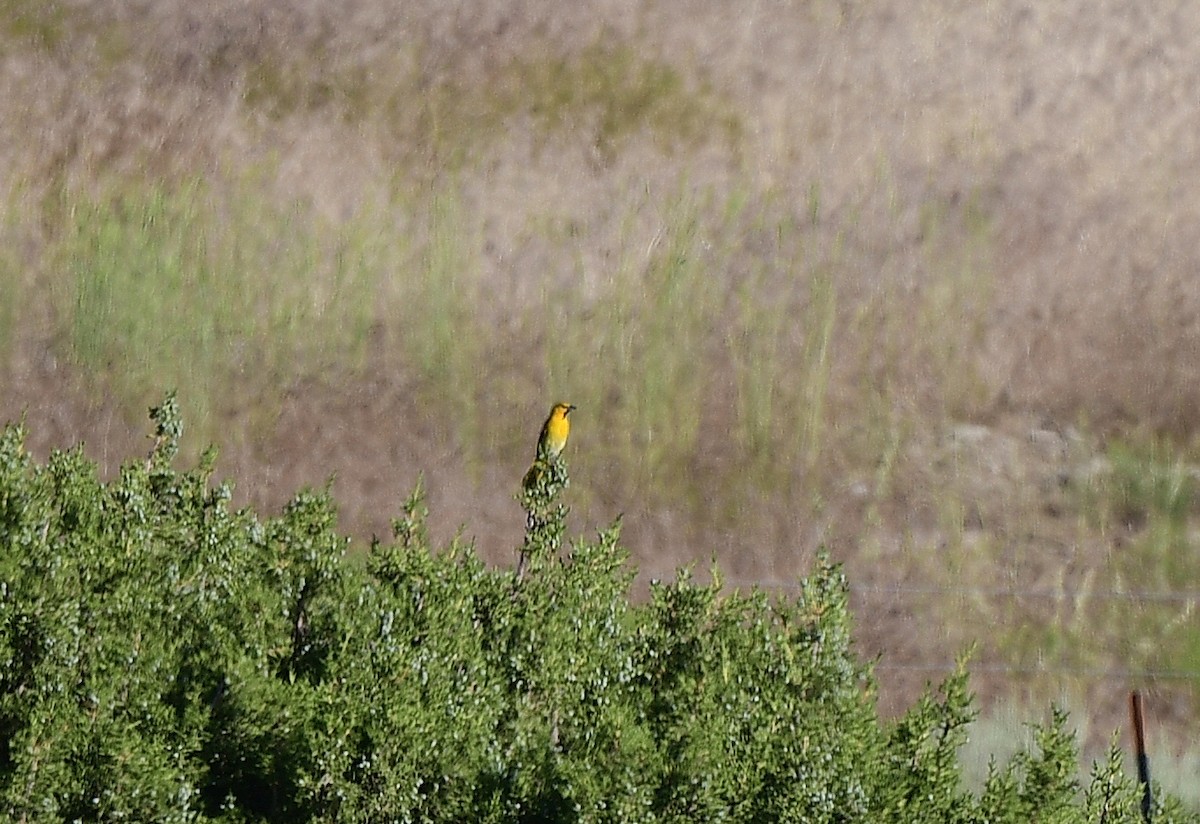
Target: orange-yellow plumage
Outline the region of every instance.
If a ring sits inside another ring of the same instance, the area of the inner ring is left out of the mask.
[[[534,462],[525,476],[524,485],[527,489],[532,486],[540,475],[545,462],[558,457],[565,447],[570,433],[569,413],[576,407],[567,403],[555,403],[540,432]]]
[[[569,413],[576,407],[565,403],[555,404],[543,426],[538,445],[538,451],[548,457],[555,457],[561,453],[566,444],[570,430]]]

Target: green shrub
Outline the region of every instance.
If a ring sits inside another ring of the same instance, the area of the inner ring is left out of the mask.
[[[105,484],[78,448],[37,464],[24,451],[22,426],[5,428],[0,448],[0,808],[7,820],[294,821],[1137,821],[1138,794],[1113,755],[1082,792],[1077,780],[1077,749],[1061,712],[1037,735],[1038,750],[996,767],[978,796],[963,789],[956,755],[973,712],[964,667],[894,723],[878,719],[872,669],[854,657],[845,578],[823,557],[794,599],[723,592],[718,569],[711,585],[697,585],[686,572],[674,583],[655,584],[647,603],[630,600],[632,577],[616,526],[589,540],[564,541],[566,467],[560,460],[522,500],[530,514],[522,574],[486,568],[467,543],[431,550],[420,489],[405,505],[390,541],[372,545],[366,564],[347,562],[329,492],[303,492],[275,519],[229,509],[229,486],[211,483],[212,454],[189,472],[172,469],[181,429],[174,397],[152,411],[157,428],[153,452]],[[1170,802],[1157,811],[1160,822],[1188,819]]]

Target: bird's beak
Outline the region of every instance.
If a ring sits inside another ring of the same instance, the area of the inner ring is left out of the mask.
[[[569,415],[571,411],[575,410],[577,406],[573,405],[568,405],[564,415]]]

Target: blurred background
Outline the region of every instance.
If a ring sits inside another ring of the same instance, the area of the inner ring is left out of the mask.
[[[881,707],[898,712],[970,648],[982,716],[965,757],[979,773],[1055,700],[1067,706],[1092,749],[1123,729],[1128,689],[1145,690],[1157,777],[1199,803],[1196,697],[1200,682],[1197,429],[1200,424],[1199,62],[1200,5],[1060,2],[601,0],[563,4],[546,0],[341,0],[0,0],[0,421],[24,419],[36,454],[80,443],[106,474],[149,450],[147,408],[177,387],[186,422],[184,462],[214,443],[238,503],[274,514],[299,487],[330,485],[355,552],[380,534],[422,476],[437,537],[461,531],[493,565],[512,565],[525,521],[514,495],[551,402],[576,403],[569,457],[573,529],[585,535],[621,516],[641,587],[691,564],[704,581],[715,563],[729,587],[763,586],[786,595],[822,545],[848,568],[862,654],[876,657]]]

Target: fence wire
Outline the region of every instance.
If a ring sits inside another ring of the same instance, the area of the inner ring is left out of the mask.
[[[1002,587],[969,587],[906,585],[850,584],[849,589],[852,596],[884,596],[893,604],[903,604],[913,596],[968,599],[987,598],[1017,600],[1052,600],[1074,603],[1090,601],[1125,601],[1144,604],[1200,604],[1200,591],[1184,590],[1179,591]],[[1095,681],[1144,682],[1167,681],[1200,682],[1200,670],[1160,668],[1151,669],[1090,667],[1065,665],[996,663],[972,661],[967,665],[971,673],[1027,677],[1050,676]],[[912,660],[904,661],[881,659],[874,666],[877,671],[918,672],[950,674],[957,666],[955,661]],[[755,588],[766,591],[793,592],[800,590],[799,581],[748,580],[723,578],[722,582],[727,586],[745,590]]]

